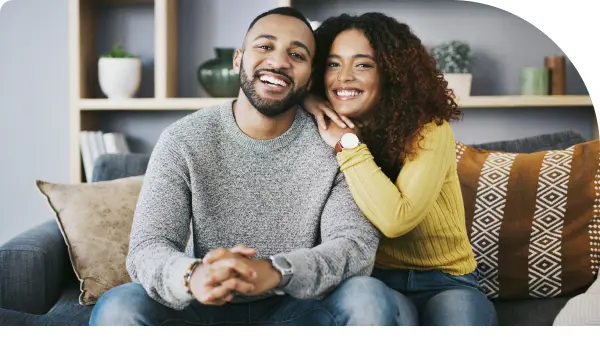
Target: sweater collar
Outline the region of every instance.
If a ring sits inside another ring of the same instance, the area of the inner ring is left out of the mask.
[[[233,101],[225,102],[220,106],[220,113],[226,132],[237,142],[245,148],[258,152],[267,152],[276,150],[287,146],[295,139],[299,136],[307,122],[310,122],[310,118],[307,112],[298,105],[297,111],[293,122],[289,129],[281,135],[273,139],[263,140],[258,140],[251,137],[244,133],[239,127],[235,119],[233,112]]]

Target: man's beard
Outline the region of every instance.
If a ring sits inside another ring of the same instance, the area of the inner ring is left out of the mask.
[[[244,69],[243,62],[243,58],[240,65],[240,82],[242,90],[253,107],[262,114],[268,117],[275,117],[285,112],[300,103],[303,99],[307,91],[308,83],[309,82],[295,90],[295,83],[286,75],[280,71],[273,69],[264,69],[259,71],[266,71],[284,76],[289,84],[290,91],[284,99],[280,100],[271,100],[260,97],[256,91],[254,83],[254,79],[258,79],[258,75],[256,72],[253,78],[249,78]]]

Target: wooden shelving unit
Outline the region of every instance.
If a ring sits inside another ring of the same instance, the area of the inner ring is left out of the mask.
[[[83,170],[79,140],[80,131],[102,129],[96,118],[98,112],[119,110],[126,111],[193,111],[231,100],[226,98],[180,98],[177,94],[178,87],[177,80],[178,54],[178,0],[69,0],[70,100],[70,179],[73,184],[83,181]],[[96,39],[97,25],[95,15],[98,6],[124,5],[122,4],[139,4],[145,6],[154,6],[154,39],[155,43],[154,58],[154,98],[138,98],[118,101],[102,98],[98,95],[97,80],[97,67],[98,55],[96,51]],[[592,101],[588,95],[543,96],[517,96],[474,96],[457,102],[464,108],[504,108],[533,107],[592,107]],[[278,6],[293,6],[292,0],[277,0]],[[597,127],[593,134],[597,138]]]
[[[105,99],[79,99],[79,107],[81,111],[105,110],[195,110],[220,104],[220,103],[233,100],[228,98],[138,98],[129,100],[117,101]],[[474,96],[458,102],[462,108],[504,108],[527,107],[571,107],[592,106],[592,102],[589,96],[568,95],[564,96]]]

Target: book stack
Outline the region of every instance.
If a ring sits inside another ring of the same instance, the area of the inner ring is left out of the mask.
[[[125,137],[122,133],[105,133],[101,131],[80,131],[80,146],[86,180],[91,182],[92,176],[93,168],[97,158],[104,154],[113,153],[125,154],[130,153],[130,150]]]

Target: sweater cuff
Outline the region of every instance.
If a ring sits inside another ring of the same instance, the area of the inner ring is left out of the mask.
[[[371,153],[365,144],[360,144],[357,148],[351,149],[345,149],[340,152],[336,155],[337,160],[340,167],[340,171],[342,172],[352,167],[365,161],[374,159]]]
[[[166,281],[167,290],[171,293],[172,297],[175,301],[176,306],[182,306],[186,305],[192,301],[194,297],[188,293],[184,286],[184,277],[190,265],[198,259],[185,256],[179,257],[169,266]]]
[[[310,272],[305,256],[308,251],[305,249],[300,249],[285,253],[277,254],[278,257],[282,257],[288,261],[292,267],[293,271],[293,276],[286,286],[281,289],[284,292],[295,298],[305,298],[311,296],[311,292],[309,292],[310,280],[308,276]]]

